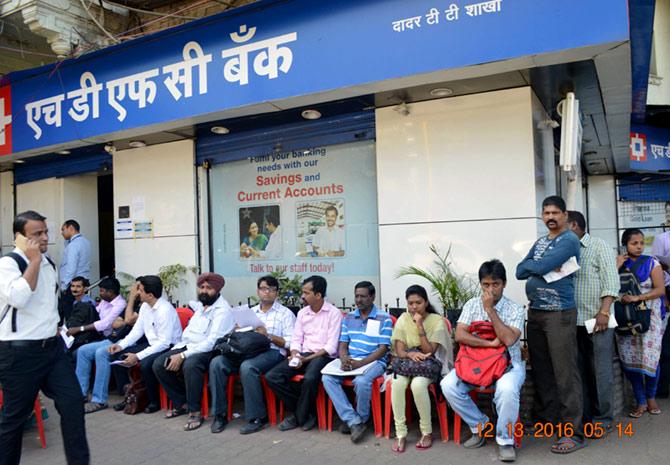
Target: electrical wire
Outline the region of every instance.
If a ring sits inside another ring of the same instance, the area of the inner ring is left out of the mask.
[[[80,0],[80,2],[83,8],[84,8],[91,19],[98,27],[101,31],[105,33],[114,43],[118,43],[121,41],[118,39],[103,27],[103,26],[94,16],[86,5],[84,1],[85,0]]]
[[[165,18],[173,17],[172,18],[192,20],[199,19],[199,17],[191,16],[184,16],[171,13],[151,11],[152,10],[146,10],[129,6],[109,0],[103,0],[103,3],[109,4],[135,12],[149,15],[158,16]]]
[[[39,52],[34,52],[23,49],[21,49],[5,46],[0,46],[0,49],[25,54],[47,57],[52,58],[56,58],[56,54],[47,54]]]

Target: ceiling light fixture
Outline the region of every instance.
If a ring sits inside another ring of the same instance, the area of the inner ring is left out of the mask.
[[[454,93],[452,89],[444,87],[445,88],[435,88],[431,90],[430,91],[430,95],[434,97],[444,97],[452,95]]]
[[[210,130],[212,133],[220,135],[228,134],[231,131],[227,128],[222,126],[215,126],[210,129]]]
[[[311,120],[315,120],[321,118],[322,114],[318,111],[313,109],[307,109],[302,111],[301,115],[304,119]]]
[[[146,143],[143,141],[138,140],[134,141],[130,141],[128,145],[132,148],[139,148],[146,147]]]
[[[68,150],[63,150],[55,152],[60,155],[69,155],[71,152]]]

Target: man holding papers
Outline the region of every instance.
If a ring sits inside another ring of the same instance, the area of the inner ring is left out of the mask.
[[[268,422],[261,380],[263,374],[285,359],[295,321],[295,315],[277,300],[279,288],[278,280],[271,276],[263,276],[257,280],[257,293],[260,303],[251,309],[233,310],[237,325],[241,327],[250,324],[258,332],[267,336],[271,343],[270,348],[262,353],[237,364],[223,355],[216,355],[210,366],[209,373],[214,419],[211,429],[214,434],[220,432],[225,428],[227,421],[227,388],[229,375],[239,372],[243,390],[245,418],[248,422],[240,428],[240,434],[250,434],[262,430]],[[250,311],[257,324],[243,314]]]
[[[612,360],[614,355],[614,329],[608,327],[611,307],[619,292],[620,284],[614,252],[604,240],[590,236],[586,231],[586,222],[584,217],[579,211],[568,211],[569,228],[579,237],[581,249],[580,264],[581,268],[575,273],[575,296],[577,307],[577,323],[578,365],[581,373],[583,394],[583,418],[585,422],[601,422],[604,428],[611,429],[613,420],[613,392],[614,380]],[[591,335],[588,330],[589,323],[594,323]]]
[[[365,434],[370,413],[371,394],[373,381],[385,372],[387,361],[387,353],[391,343],[392,321],[389,315],[381,311],[374,305],[375,288],[371,282],[363,281],[355,285],[355,296],[356,310],[346,315],[342,322],[339,346],[339,360],[332,361],[323,371],[322,382],[339,416],[343,422],[341,429],[343,433],[350,432],[353,444],[359,442]],[[356,399],[356,409],[351,405],[342,387],[343,382],[352,370],[363,373],[355,375],[353,382]]]
[[[527,280],[526,291],[529,302],[527,336],[535,393],[535,412],[538,421],[561,425],[560,431],[566,432],[564,426],[569,423],[574,430],[574,435],[563,435],[552,447],[552,452],[563,454],[572,452],[585,446],[582,428],[582,392],[577,365],[576,332],[577,313],[574,295],[574,273],[550,283],[542,276],[559,268],[573,256],[579,261],[580,243],[576,235],[568,229],[567,222],[568,216],[564,199],[555,195],[545,198],[542,204],[542,219],[549,231],[548,235],[539,238],[516,269],[516,279]]]

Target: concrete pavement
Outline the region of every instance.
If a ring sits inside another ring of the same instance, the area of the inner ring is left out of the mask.
[[[300,429],[281,433],[275,426],[251,435],[240,435],[238,431],[244,421],[240,418],[233,420],[223,432],[217,435],[210,433],[208,421],[198,430],[186,433],[182,429],[186,418],[164,419],[162,412],[130,416],[115,412],[111,408],[87,416],[87,429],[93,464],[117,465],[187,465],[200,464],[251,465],[278,464],[307,465],[364,464],[368,465],[409,464],[415,465],[430,464],[451,465],[497,463],[495,444],[491,441],[481,449],[467,450],[454,444],[452,431],[449,443],[435,442],[431,450],[419,451],[413,447],[418,437],[416,419],[410,427],[407,451],[403,454],[394,454],[390,449],[392,441],[382,438],[378,439],[371,433],[358,445],[351,444],[349,437],[336,432],[304,432]],[[629,465],[633,463],[641,465],[670,463],[670,400],[660,400],[660,405],[664,412],[657,416],[646,415],[639,419],[618,418],[624,426],[631,422],[635,434],[619,438],[616,432],[601,440],[591,440],[587,448],[565,456],[558,456],[549,452],[551,441],[547,439],[524,438],[522,449],[518,451],[517,464],[558,464]],[[52,465],[65,463],[58,415],[48,399],[45,403],[51,417],[46,421],[47,449],[41,449],[36,428],[25,433],[22,465]],[[435,422],[434,435],[440,434]],[[243,405],[236,405],[236,411],[240,411]],[[454,422],[450,415],[450,428]],[[112,397],[111,402],[120,400]]]

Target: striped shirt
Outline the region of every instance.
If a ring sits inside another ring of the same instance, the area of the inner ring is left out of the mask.
[[[575,297],[577,305],[577,326],[583,326],[585,321],[594,318],[600,309],[601,299],[607,296],[618,297],[620,286],[619,276],[616,266],[616,259],[613,251],[604,240],[585,234],[581,240],[580,268],[575,274]]]
[[[500,319],[506,326],[518,329],[523,335],[524,329],[524,323],[526,316],[526,312],[522,306],[514,302],[503,295],[495,306],[495,309]],[[464,306],[457,323],[469,326],[473,321],[491,321],[484,308],[481,297],[475,297],[467,302]],[[518,338],[514,344],[508,348],[512,362],[521,363],[520,338]]]
[[[367,319],[363,320],[360,313],[359,309],[347,314],[344,318],[342,322],[340,338],[340,342],[349,343],[348,348],[349,354],[352,358],[361,359],[366,357],[376,351],[380,345],[390,346],[391,342],[392,329],[392,321],[389,315],[384,312],[380,311],[374,306],[369,314]],[[387,353],[378,362],[385,366],[387,362]],[[372,319],[377,323],[370,323]]]
[[[283,355],[287,355],[287,350],[290,346],[291,338],[296,319],[296,317],[292,311],[283,305],[276,299],[271,308],[267,312],[261,311],[261,304],[257,305],[252,308],[259,320],[264,323],[267,333],[283,338],[286,341],[284,347],[279,347],[271,342],[271,348],[277,350]]]

